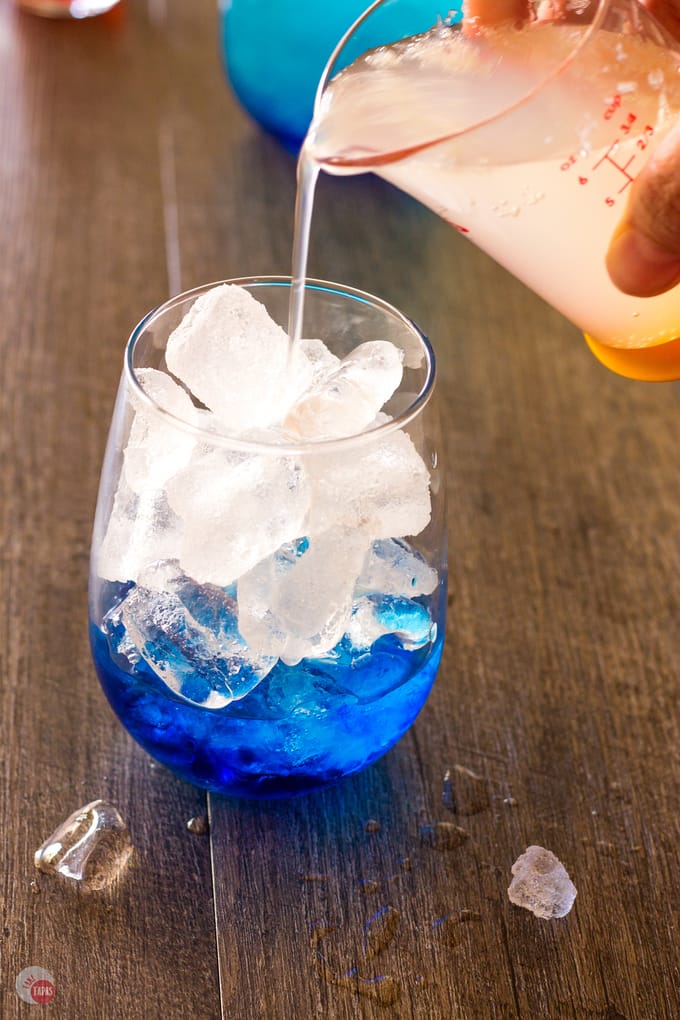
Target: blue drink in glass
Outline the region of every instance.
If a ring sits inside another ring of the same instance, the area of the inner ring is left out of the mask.
[[[318,789],[362,769],[384,754],[409,729],[430,692],[442,654],[446,596],[445,508],[437,455],[438,429],[432,399],[434,364],[430,346],[414,325],[380,300],[333,284],[307,283],[305,327],[312,335],[327,337],[325,377],[286,403],[285,428],[270,424],[234,439],[214,414],[173,377],[172,345],[185,321],[200,333],[196,310],[221,288],[202,288],[168,302],[138,325],[130,341],[104,463],[93,540],[90,591],[90,637],[94,661],[107,698],[125,728],[152,756],[193,784],[221,793],[253,797],[282,797]],[[334,439],[312,440],[299,434],[310,408],[317,417],[351,378],[381,371],[384,351],[399,364],[399,383],[369,429]],[[262,302],[275,323],[286,322],[290,280],[235,281]],[[310,341],[315,373],[322,342]]]
[[[277,797],[307,792],[332,783],[367,766],[387,751],[409,729],[429,694],[441,657],[443,634],[434,632],[419,649],[408,649],[395,634],[383,636],[368,650],[354,649],[347,637],[324,659],[306,659],[294,667],[278,662],[266,678],[245,696],[218,710],[206,709],[171,692],[142,657],[132,664],[124,651],[128,637],[116,611],[120,592],[113,594],[108,618],[102,629],[92,625],[91,639],[94,662],[109,702],[128,732],[155,758],[193,784],[219,792],[255,797]],[[387,598],[385,612],[402,613],[407,626],[419,606],[419,624],[428,629],[434,610],[423,601],[395,608]],[[168,654],[160,640],[155,655]]]

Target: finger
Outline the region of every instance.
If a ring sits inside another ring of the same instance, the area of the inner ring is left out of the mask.
[[[469,32],[484,27],[494,27],[504,23],[513,23],[519,25],[533,16],[533,5],[530,0],[466,0],[464,7],[464,26]]]
[[[592,22],[599,8],[598,0],[586,0],[581,4],[575,4],[573,0],[541,0],[536,11],[536,21],[541,22],[552,22],[567,23],[584,25]]]
[[[614,284],[624,292],[639,297],[650,297],[668,290],[680,281],[680,122],[662,142],[633,184],[628,204],[621,222],[612,240],[606,259],[607,269]]]
[[[666,28],[675,38],[680,39],[680,0],[643,0],[643,4],[662,26]]]

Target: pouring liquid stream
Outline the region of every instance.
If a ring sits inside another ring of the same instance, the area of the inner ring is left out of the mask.
[[[292,366],[294,346],[302,337],[304,306],[304,292],[313,206],[315,190],[320,168],[313,160],[308,157],[303,147],[299,160],[297,171],[297,188],[294,225],[294,233],[292,263],[292,281],[289,311],[288,333],[289,339],[288,364]]]
[[[680,287],[650,300],[625,296],[612,285],[605,267],[606,247],[620,218],[646,147],[652,145],[680,112],[680,79],[677,55],[643,39],[600,30],[571,77],[560,85],[561,116],[556,119],[554,86],[536,92],[527,105],[519,101],[580,42],[586,27],[545,24],[524,32],[501,29],[473,37],[442,24],[423,35],[374,50],[334,77],[324,92],[299,158],[289,333],[292,345],[302,334],[304,285],[315,184],[320,170],[342,175],[373,171],[422,202],[454,226],[581,328],[594,355],[612,370],[635,379],[680,379]],[[594,243],[584,243],[583,224],[587,224]],[[636,83],[627,82],[624,71],[635,68]],[[516,103],[509,116],[495,116]]]

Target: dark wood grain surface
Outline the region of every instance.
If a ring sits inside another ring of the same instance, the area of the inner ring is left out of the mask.
[[[209,798],[153,764],[122,730],[106,705],[91,664],[86,633],[88,549],[100,464],[126,338],[141,314],[173,292],[210,280],[289,269],[295,177],[294,160],[241,113],[224,83],[217,50],[217,14],[212,0],[129,0],[111,16],[66,25],[19,14],[8,0],[0,0],[0,1012],[2,1020],[46,1012],[60,1020],[180,1018],[259,1020],[379,1018],[673,1020],[680,1016],[680,544],[679,385],[630,384],[593,362],[576,330],[424,209],[373,178],[322,181],[314,220],[310,273],[369,289],[394,302],[428,331],[438,355],[440,404],[446,439],[450,537],[450,598],[446,650],[434,692],[411,733],[374,768],[326,793],[268,805]],[[136,851],[132,862],[111,890],[92,893],[34,871],[33,852],[54,827],[77,807],[99,796],[113,800],[129,823]],[[532,842],[548,847],[564,862],[579,891],[572,913],[560,921],[543,922],[510,904],[507,892],[513,860]],[[30,1006],[16,996],[15,977],[29,965],[52,973],[57,991],[50,1006]],[[445,774],[466,780],[458,765],[477,774],[472,803],[460,789],[455,812]],[[431,836],[439,822],[466,830],[454,850]],[[210,836],[189,833],[185,822],[209,810]]]

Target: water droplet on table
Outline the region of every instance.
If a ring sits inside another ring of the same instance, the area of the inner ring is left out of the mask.
[[[486,779],[462,765],[457,764],[445,772],[442,783],[442,803],[454,813],[462,815],[473,815],[485,810],[489,807],[489,794]]]
[[[397,1002],[400,996],[400,985],[391,975],[381,975],[370,978],[361,977],[355,970],[337,978],[335,983],[341,986],[350,988],[363,997],[368,998],[382,1005],[391,1005]]]
[[[627,1020],[626,1016],[619,1012],[617,1008],[609,1004],[601,1015],[601,1020]]]
[[[331,962],[337,951],[338,947],[331,944],[324,945],[326,939],[338,932],[336,927],[324,925],[316,925],[311,937],[311,945],[313,952],[313,958],[316,969],[322,977],[335,986],[347,989],[363,997],[368,998],[382,1005],[394,1004],[400,998],[400,985],[391,975],[362,976],[355,965],[347,968],[346,962],[343,966],[337,957]],[[330,949],[330,959],[326,949]]]
[[[371,960],[384,950],[392,941],[400,924],[401,918],[400,912],[393,907],[388,905],[377,912],[369,919],[364,928],[363,938],[364,956],[365,960]]]
[[[420,839],[422,844],[441,851],[449,851],[457,849],[469,839],[469,833],[461,827],[449,822],[438,822],[420,826]]]
[[[434,933],[444,942],[451,945],[455,944],[458,940],[458,930],[461,924],[481,920],[481,915],[474,911],[467,909],[462,909],[455,915],[445,915],[435,920],[432,925]]]
[[[312,948],[317,948],[319,944],[331,934],[337,930],[334,926],[320,924],[314,926],[310,942]]]
[[[113,805],[102,800],[96,800],[73,812],[36,851],[34,861],[36,868],[48,874],[55,874],[72,881],[78,882],[88,889],[97,890],[105,888],[117,877],[127,863],[134,850],[127,827],[121,815]]]
[[[437,937],[439,939],[447,944],[454,944],[456,940],[455,935],[458,927],[458,923],[457,919],[447,915],[436,919],[433,923],[433,931]]]
[[[209,823],[207,815],[199,815],[191,818],[187,821],[186,826],[188,831],[195,835],[206,835],[209,831]]]
[[[367,896],[377,894],[381,888],[381,884],[379,881],[371,879],[361,880],[360,886],[362,893]]]

